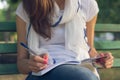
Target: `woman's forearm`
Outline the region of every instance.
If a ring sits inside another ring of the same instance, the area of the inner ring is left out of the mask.
[[[30,71],[29,66],[28,68],[29,65],[28,64],[29,60],[27,59],[22,59],[24,60],[18,59],[17,61],[17,65],[20,73],[24,74],[28,74]]]
[[[24,73],[25,74],[31,71],[29,70],[28,65],[28,60],[29,62],[28,57],[29,56],[27,52],[20,44],[20,42],[22,42],[26,43],[26,23],[18,16],[16,16],[16,26],[18,27],[16,27],[18,39],[17,37],[17,44],[18,42],[17,47],[17,53],[18,51],[17,56],[17,61],[18,71],[19,69],[20,73]]]
[[[92,20],[86,23],[87,29],[87,33],[88,43],[90,47],[90,55],[91,57],[95,57],[97,54],[97,52],[95,48],[94,47],[94,31],[97,18],[97,14]]]
[[[97,18],[97,14],[92,20],[86,23],[87,29],[87,33],[88,43],[91,48],[94,48],[94,31]]]

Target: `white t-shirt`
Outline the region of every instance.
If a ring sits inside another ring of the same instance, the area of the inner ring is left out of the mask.
[[[62,58],[64,61],[69,60],[74,60],[77,58],[75,57],[76,55],[75,53],[71,51],[65,50],[65,31],[64,24],[61,24],[54,28],[52,28],[53,32],[51,40],[47,40],[42,37],[40,37],[40,47],[43,47],[48,50],[50,56],[51,56],[57,61],[55,62],[57,65],[51,67],[51,69],[58,65],[63,64],[63,63],[58,60]],[[83,12],[85,16],[85,22],[89,22],[96,14],[97,16],[98,10],[99,12],[98,6],[95,0],[81,0],[82,2],[80,6],[80,8]],[[20,17],[24,22],[26,22],[27,25],[26,30],[29,24],[29,20],[28,16],[23,8],[23,4],[21,3],[20,3],[16,11],[16,15]],[[90,57],[88,57],[89,53],[86,57],[85,55],[83,59],[88,58]],[[61,56],[61,53],[65,55]],[[62,10],[60,14],[62,15]],[[47,70],[45,71],[43,72],[45,72],[49,71]],[[35,75],[37,75],[36,73]],[[56,55],[58,56],[55,56]],[[58,63],[60,64],[57,64]]]
[[[82,2],[80,8],[83,12],[85,16],[85,22],[89,22],[96,14],[97,16],[98,10],[99,12],[98,6],[95,0],[81,0]],[[65,40],[64,33],[64,27],[60,27],[65,25],[60,25],[54,28],[53,29],[54,34],[52,36],[51,40],[47,41],[41,37],[40,40],[41,46],[45,45],[56,44],[61,44],[59,43],[64,44]],[[23,8],[23,4],[21,3],[20,3],[16,11],[16,15],[20,17],[20,18],[26,22],[27,26],[29,25],[29,20],[28,16]]]

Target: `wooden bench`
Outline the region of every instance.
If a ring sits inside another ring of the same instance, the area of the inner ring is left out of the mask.
[[[13,56],[11,55],[16,55],[17,51],[17,48],[16,43],[7,43],[1,42],[0,45],[0,74],[14,74],[18,73],[16,62],[11,62],[16,60],[14,60],[11,58],[10,59],[10,55]],[[16,32],[16,26],[15,22],[0,22],[0,32]],[[7,55],[6,61],[5,58],[6,56],[4,55]],[[11,61],[10,63],[9,59],[13,60]],[[5,64],[4,62],[5,60]]]
[[[98,51],[108,51],[112,52],[113,56],[115,57],[113,67],[110,69],[102,69],[104,68],[100,69],[102,68],[98,69],[98,70],[100,74],[101,80],[120,80],[120,76],[119,78],[120,74],[119,75],[120,70],[120,40],[115,40],[111,41],[107,40],[97,40],[99,41],[95,41],[95,46]],[[97,24],[95,28],[95,32],[96,34],[101,33],[108,33],[106,32],[115,33],[120,33],[120,24]]]
[[[105,40],[101,40],[99,41],[95,41],[95,46],[98,51],[107,51],[112,52],[112,53],[115,58],[113,68],[118,68],[116,67],[120,68],[120,40],[111,40],[113,41]],[[120,24],[97,24],[95,28],[95,33],[106,33],[107,32],[116,33],[120,32]]]
[[[113,68],[118,68],[116,67],[120,68],[120,40],[111,40],[113,41],[105,40],[98,40],[100,41],[95,41],[95,46],[98,51],[108,51],[112,52],[112,53],[115,58]],[[97,24],[95,28],[95,33],[104,33],[108,32],[115,33],[119,33],[120,31],[120,24]]]
[[[17,74],[19,73],[17,67],[16,62],[13,62],[16,60],[16,56],[17,50],[16,42],[14,43],[5,43],[4,42],[0,43],[0,74],[0,75],[11,74]],[[95,41],[95,46],[97,50],[102,51],[111,51],[115,57],[115,59],[114,63],[113,68],[120,68],[120,41],[107,41],[103,40],[105,41]],[[99,33],[103,32],[101,33],[110,32],[120,32],[120,25],[118,24],[119,25],[115,24],[97,24],[95,29],[95,33]],[[16,26],[15,22],[0,22],[0,32],[16,32]],[[1,59],[2,58],[6,57],[5,55],[11,55],[15,58],[12,59],[14,59],[12,63],[12,60],[10,63],[9,59],[13,57],[9,57],[9,56],[6,58],[7,61],[8,59],[8,62],[3,63],[5,62],[4,61],[5,59]]]

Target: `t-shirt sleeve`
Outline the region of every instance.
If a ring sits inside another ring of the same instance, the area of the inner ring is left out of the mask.
[[[20,3],[17,8],[16,11],[16,15],[20,17],[21,19],[27,23],[28,23],[29,19],[27,14],[23,7],[23,5],[24,4]]]
[[[94,18],[92,17],[94,17],[98,14],[99,10],[98,5],[96,1],[97,0],[88,0],[90,1],[87,14],[86,19],[87,23],[88,22]]]
[[[97,0],[82,0],[83,2],[82,7],[83,5],[83,9],[82,9],[84,13],[86,18],[86,22],[89,22],[91,20],[98,14],[99,10],[98,5],[96,1]]]

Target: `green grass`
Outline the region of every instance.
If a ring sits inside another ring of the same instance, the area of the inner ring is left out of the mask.
[[[120,68],[113,68],[111,69],[100,69],[98,70],[101,78],[101,80],[120,80]]]
[[[0,75],[0,80],[25,80],[26,75],[19,74],[16,74],[12,75]]]

